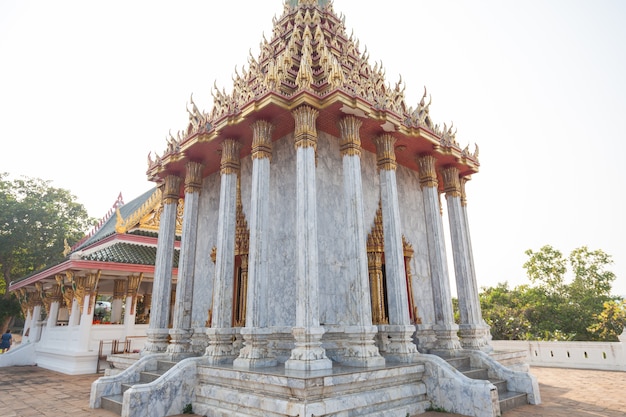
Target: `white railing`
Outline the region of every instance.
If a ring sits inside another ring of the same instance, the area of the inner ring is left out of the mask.
[[[626,332],[620,336],[620,342],[565,342],[557,341],[553,342],[537,341],[490,341],[495,350],[526,350],[528,362],[531,366],[589,369],[622,371],[626,371]]]

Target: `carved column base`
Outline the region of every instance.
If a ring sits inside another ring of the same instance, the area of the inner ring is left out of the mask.
[[[193,329],[193,333],[191,337],[191,349],[194,354],[199,356],[204,354],[208,345],[208,337],[206,332],[207,328],[205,327],[201,327]]]
[[[489,353],[493,351],[493,348],[490,344],[491,336],[489,327],[485,325],[460,325],[460,342],[463,349],[476,350],[480,350],[484,352]]]
[[[341,358],[341,363],[344,365],[359,367],[376,367],[385,365],[385,359],[381,355],[374,339],[378,331],[377,326],[349,326],[344,329],[345,336],[348,338],[347,347]]]
[[[173,360],[179,360],[190,357],[194,355],[191,344],[191,338],[193,331],[192,329],[170,329],[169,332],[170,338],[170,342],[167,348],[167,353],[172,355]]]
[[[208,337],[209,343],[208,347],[206,348],[205,355],[207,359],[207,364],[212,365],[217,365],[232,364],[238,353],[235,348],[235,342],[237,338],[237,328],[207,328],[206,332]]]
[[[285,368],[291,370],[309,371],[313,370],[332,369],[332,361],[326,357],[325,351],[321,344],[321,339],[325,331],[322,327],[311,327],[307,328],[295,327],[292,330],[295,340],[295,348],[292,350],[290,359],[285,362]]]
[[[416,331],[414,335],[414,341],[416,342],[419,353],[427,353],[436,346],[436,335],[431,324],[416,324]]]
[[[168,346],[169,334],[169,329],[147,329],[146,332],[147,339],[140,356],[157,353],[162,353],[166,352]]]
[[[457,335],[458,330],[458,325],[454,324],[441,325],[440,323],[433,326],[437,340],[436,340],[435,347],[428,352],[444,358],[450,357],[454,357],[457,351],[462,349],[459,339]]]
[[[420,361],[420,355],[415,344],[413,342],[412,337],[416,327],[412,325],[379,325],[379,331],[383,356],[388,362],[403,363],[412,363]]]
[[[233,366],[237,368],[250,369],[276,366],[278,362],[276,358],[272,356],[268,349],[268,338],[272,335],[272,331],[268,328],[242,328],[241,331],[244,341],[244,347],[240,350],[239,357],[233,361]]]

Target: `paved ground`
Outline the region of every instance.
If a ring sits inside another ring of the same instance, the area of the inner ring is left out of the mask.
[[[543,404],[536,406],[528,405],[506,412],[503,417],[622,417],[626,416],[626,372],[595,371],[533,367],[531,371],[539,380]],[[68,376],[33,366],[0,368],[0,417],[69,416],[112,417],[116,414],[103,410],[93,410],[88,408],[90,385],[99,375]],[[451,417],[457,415],[437,412],[427,412],[420,417]]]

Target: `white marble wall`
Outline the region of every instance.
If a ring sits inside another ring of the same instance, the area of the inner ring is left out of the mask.
[[[320,131],[318,139],[317,156],[317,191],[320,304],[320,323],[327,325],[349,325],[357,321],[347,308],[350,298],[348,282],[346,237],[344,233],[346,218],[343,185],[343,168],[338,139]],[[295,240],[296,220],[296,160],[293,139],[291,134],[274,142],[271,164],[270,193],[269,257],[270,285],[269,326],[293,326],[295,314],[296,286],[295,272],[296,266]],[[400,212],[404,235],[413,246],[414,256],[411,264],[413,296],[419,309],[420,317],[424,323],[432,323],[434,318],[422,197],[417,172],[399,165],[397,172]],[[216,245],[219,201],[220,175],[216,173],[204,179],[200,200],[192,327],[204,327],[211,304],[215,266],[210,258],[211,248]],[[375,154],[364,150],[361,159],[363,187],[365,230],[367,235],[373,226],[380,195]],[[241,192],[244,214],[248,214],[250,209],[251,181],[251,158],[242,158],[241,171]]]

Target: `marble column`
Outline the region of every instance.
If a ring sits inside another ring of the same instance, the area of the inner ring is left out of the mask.
[[[419,168],[420,182],[424,204],[431,276],[435,321],[433,328],[436,338],[434,346],[429,352],[444,356],[448,356],[461,347],[457,334],[458,328],[454,321],[450,287],[446,256],[443,227],[440,211],[437,174],[435,166],[436,158],[430,154],[416,158]]]
[[[381,335],[386,342],[383,354],[389,362],[414,362],[418,360],[419,354],[412,338],[416,326],[411,325],[408,304],[408,298],[405,267],[396,173],[397,165],[394,147],[396,140],[391,134],[384,134],[374,138],[377,154],[377,165],[379,174],[384,240],[385,269],[389,325],[379,325]]]
[[[124,308],[126,291],[126,284],[125,280],[121,279],[114,279],[114,285],[113,298],[111,308],[111,313],[110,322],[113,324],[121,324],[122,320],[122,313]]]
[[[463,259],[467,276],[466,283],[468,318],[467,322],[461,322],[460,328],[461,344],[466,349],[470,349],[481,350],[487,352],[492,352],[493,348],[490,344],[491,337],[490,328],[484,320],[482,314],[480,303],[478,286],[476,277],[469,225],[467,211],[467,202],[465,189],[465,185],[469,178],[467,177],[460,177],[460,203],[459,228],[464,244],[465,255]]]
[[[172,274],[175,244],[177,209],[179,197],[181,178],[175,175],[168,175],[165,179],[162,187],[162,210],[160,221],[152,296],[155,303],[151,306],[149,327],[146,331],[147,339],[141,354],[143,356],[153,353],[161,353],[166,351],[168,343],[169,331],[170,302],[172,286]]]
[[[176,295],[173,320],[173,327],[169,331],[171,340],[166,352],[173,354],[175,359],[181,359],[192,356],[191,338],[193,331],[191,324],[193,301],[193,291],[196,245],[199,198],[202,185],[202,171],[204,166],[200,163],[191,161],[186,164],[185,191],[185,200],[182,228],[182,234],[179,261],[179,269],[176,290]]]
[[[272,366],[277,364],[276,358],[271,355],[267,348],[268,337],[271,333],[268,327],[268,308],[269,288],[268,243],[270,214],[269,209],[270,168],[272,150],[272,124],[263,120],[258,120],[251,126],[253,131],[252,148],[252,176],[250,222],[250,236],[248,266],[248,277],[245,326],[241,331],[244,341],[244,346],[241,350],[239,356],[234,362],[235,367],[248,369]]]
[[[377,366],[384,366],[386,360],[380,355],[374,339],[379,328],[372,325],[372,313],[369,281],[367,251],[367,236],[365,231],[363,193],[361,170],[361,142],[359,130],[363,122],[353,116],[348,116],[341,119],[338,124],[341,135],[340,149],[343,163],[343,171],[344,193],[346,197],[346,229],[348,257],[349,283],[350,290],[347,294],[352,298],[347,302],[357,320],[354,325],[345,327],[345,333],[348,339],[348,347],[346,355],[342,359],[342,363],[352,366],[370,367]]]
[[[222,144],[220,196],[218,224],[215,275],[211,327],[206,330],[209,341],[205,354],[209,363],[214,365],[232,363],[237,355],[233,341],[236,336],[236,329],[232,327],[233,294],[235,263],[236,208],[237,188],[237,179],[240,169],[240,145],[238,141],[231,139],[225,139]]]
[[[294,134],[296,153],[296,180],[297,184],[296,207],[297,211],[296,234],[296,325],[292,330],[295,340],[295,347],[285,365],[286,369],[301,370],[315,370],[332,368],[332,364],[321,344],[321,339],[325,331],[319,323],[319,304],[317,226],[316,166],[315,162],[317,142],[316,121],[319,111],[303,104],[292,112],[295,122]]]

